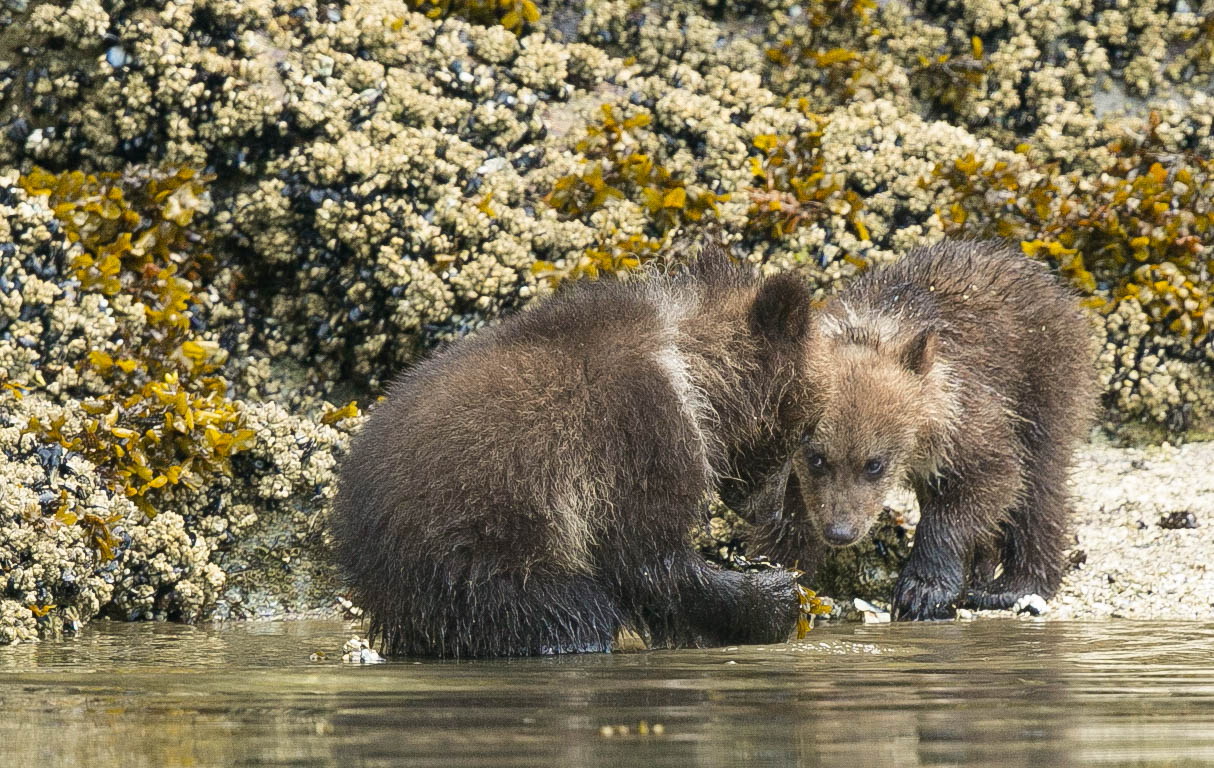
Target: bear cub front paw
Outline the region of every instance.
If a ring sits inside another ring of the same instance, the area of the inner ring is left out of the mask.
[[[896,583],[893,600],[893,619],[898,620],[945,620],[955,617],[955,603],[959,593],[955,587],[943,580],[904,571]]]

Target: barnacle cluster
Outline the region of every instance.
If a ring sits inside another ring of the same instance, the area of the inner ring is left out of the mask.
[[[0,596],[0,641],[16,641],[76,628],[100,612],[123,618],[196,618],[257,613],[268,603],[283,609],[318,599],[284,591],[279,581],[296,582],[307,569],[290,565],[290,553],[324,545],[315,529],[316,504],[331,492],[335,455],[344,443],[344,431],[361,416],[355,405],[326,409],[312,418],[288,415],[281,407],[233,398],[221,343],[206,327],[220,315],[210,309],[208,234],[194,218],[206,210],[205,182],[188,171],[144,171],[122,174],[51,174],[34,168],[28,174],[5,173],[0,182],[0,383],[0,471],[7,491],[0,496],[0,561],[7,575]]]
[[[954,198],[943,198],[937,215],[947,233],[965,236],[996,236],[1018,240],[1027,256],[1048,260],[1086,296],[1085,304],[1107,318],[1110,328],[1120,328],[1127,312],[1141,318],[1138,337],[1153,336],[1147,368],[1113,348],[1106,351],[1104,376],[1109,393],[1121,412],[1143,414],[1147,407],[1141,395],[1144,388],[1155,402],[1147,416],[1183,431],[1193,410],[1208,407],[1210,387],[1197,372],[1208,366],[1214,322],[1211,288],[1214,260],[1214,162],[1200,154],[1168,152],[1155,132],[1161,117],[1150,114],[1146,141],[1117,140],[1109,145],[1098,173],[1062,169],[1059,163],[1032,164],[1033,149],[1024,144],[1013,159],[979,161],[972,152],[936,166],[932,182],[944,181]]]
[[[1177,36],[1184,52],[1168,65],[1168,76],[1178,81],[1183,78],[1208,77],[1214,73],[1214,10],[1208,10],[1195,28],[1186,29]]]

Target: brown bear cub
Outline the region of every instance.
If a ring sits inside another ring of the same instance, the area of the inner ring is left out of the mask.
[[[787,571],[729,572],[710,565],[694,551],[689,534],[722,477],[735,500],[747,499],[745,467],[786,461],[804,427],[805,340],[810,320],[808,287],[788,274],[764,280],[731,264],[723,250],[711,246],[683,273],[573,286],[533,308],[450,346],[408,372],[373,411],[343,465],[333,516],[336,553],[383,649],[392,654],[474,657],[608,651],[620,627],[635,629],[651,646],[694,646],[784,641],[795,627],[800,607],[794,576]]]
[[[1024,594],[1054,595],[1062,577],[1068,524],[1067,478],[1073,450],[1086,431],[1095,401],[1094,356],[1089,327],[1074,298],[1043,266],[1002,243],[948,242],[915,251],[893,265],[864,275],[827,303],[811,323],[808,374],[814,393],[810,425],[793,460],[784,510],[759,524],[757,548],[787,564],[797,563],[807,574],[816,568],[826,546],[847,546],[864,536],[881,511],[888,490],[908,479],[918,496],[921,514],[911,555],[896,584],[892,610],[898,619],[933,619],[951,616],[959,603],[982,609],[1009,608]]]

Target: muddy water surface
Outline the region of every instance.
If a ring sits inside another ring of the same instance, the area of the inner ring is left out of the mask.
[[[300,622],[206,626],[94,623],[75,639],[0,650],[0,766],[333,765],[535,766],[540,765],[634,766],[903,765],[1043,766],[1048,765],[1192,765],[1214,762],[1214,624],[1074,623],[987,620],[963,624],[818,627],[809,640],[780,647],[619,654],[500,662],[398,662],[361,668],[308,658],[319,649],[334,657],[351,628],[339,622]]]

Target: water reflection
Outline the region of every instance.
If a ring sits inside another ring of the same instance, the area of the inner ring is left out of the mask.
[[[928,765],[1171,764],[1214,760],[1214,625],[981,621],[972,624],[820,627],[807,642],[775,647],[468,663],[402,662],[360,669],[306,661],[313,650],[335,651],[351,630],[341,623],[235,624],[217,627],[99,623],[74,640],[0,650],[0,756],[4,765],[390,765],[523,766],[562,764],[618,768],[635,765]],[[603,726],[628,726],[629,734],[604,736]],[[652,730],[646,737],[636,733],[641,720]]]

